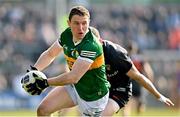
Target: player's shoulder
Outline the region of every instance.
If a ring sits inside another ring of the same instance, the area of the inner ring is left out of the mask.
[[[70,27],[66,28],[60,35],[59,39],[59,43],[63,44],[64,43],[69,43],[67,42],[71,40],[68,40],[71,39],[73,37],[72,34]],[[69,39],[67,39],[67,38],[68,38]]]
[[[84,38],[85,38],[86,41],[93,42],[98,42],[99,41],[96,36],[92,33],[91,29],[89,27],[89,30]],[[93,44],[93,43],[92,42],[92,44]]]
[[[64,36],[65,35],[67,35],[72,34],[71,29],[70,27],[67,28],[60,34]]]
[[[89,46],[100,48],[98,47],[102,47],[102,45],[95,35],[91,32],[91,31],[90,29],[84,38],[85,43],[85,47],[86,46],[90,47]]]
[[[113,51],[126,54],[128,53],[127,50],[120,45],[107,40],[103,40],[103,46],[105,50]]]

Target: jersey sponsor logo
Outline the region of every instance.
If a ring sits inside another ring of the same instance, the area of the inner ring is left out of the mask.
[[[111,70],[111,66],[108,64],[106,64],[106,68],[109,72]]]
[[[80,55],[84,57],[87,57],[90,58],[88,57],[93,58],[96,56],[96,52],[88,51],[82,50],[80,54]]]
[[[114,72],[110,74],[108,73],[106,74],[108,78],[110,78],[118,74],[119,71],[117,69],[116,71],[112,71]],[[106,65],[106,69],[107,71],[111,71],[111,65],[107,64]]]
[[[107,78],[108,76],[109,78],[114,76],[118,74],[118,69],[117,71],[113,71],[115,72],[111,74],[107,74]]]
[[[115,91],[126,92],[126,88],[122,87],[116,87],[118,88],[114,88],[113,91]]]

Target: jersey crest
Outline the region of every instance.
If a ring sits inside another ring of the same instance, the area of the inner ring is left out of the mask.
[[[78,51],[77,50],[73,50],[71,51],[71,55],[73,58],[77,58],[79,55]]]

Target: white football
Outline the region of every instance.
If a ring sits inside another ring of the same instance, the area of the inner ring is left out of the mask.
[[[34,70],[30,70],[32,71],[27,72],[23,77],[21,81],[22,86],[28,94],[27,87],[26,86],[30,84],[31,84],[35,83],[36,79],[35,77],[40,77],[44,79],[47,79],[46,75],[40,71]]]

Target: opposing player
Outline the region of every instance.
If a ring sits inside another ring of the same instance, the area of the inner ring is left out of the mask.
[[[37,116],[50,116],[54,112],[66,108],[72,107],[78,105],[80,111],[83,116],[100,116],[106,105],[108,101],[109,93],[109,83],[106,78],[104,60],[102,44],[98,41],[97,37],[94,36],[89,28],[90,16],[88,10],[82,6],[76,6],[71,9],[68,22],[69,27],[62,33],[59,40],[58,40],[49,48],[44,52],[41,55],[35,64],[34,67],[41,71],[47,67],[59,54],[59,53],[63,51],[69,67],[70,71],[55,77],[49,78],[46,80],[39,78],[40,80],[36,79],[36,83],[31,85],[27,86],[29,92],[33,94],[41,94],[42,90],[50,86],[58,86],[50,92],[42,101],[39,106],[37,110]],[[63,87],[57,87],[59,86],[65,86]]]

